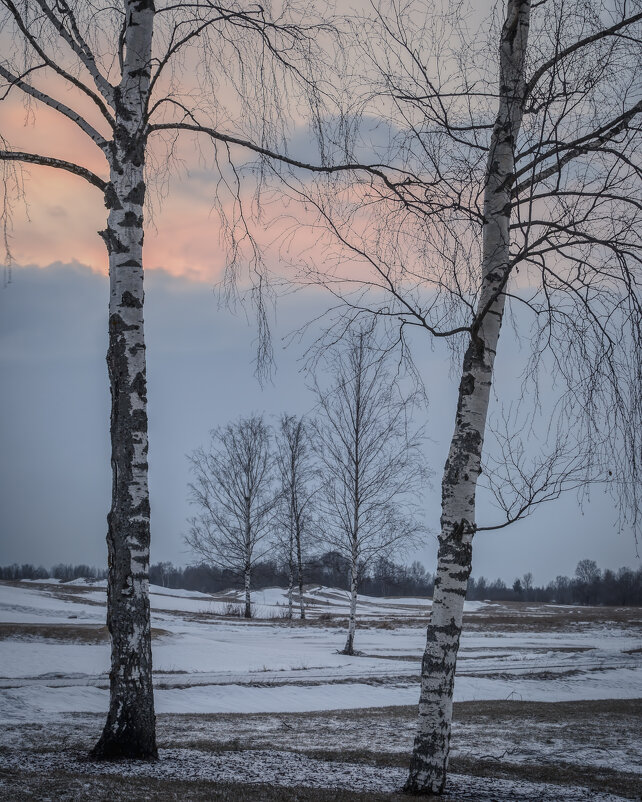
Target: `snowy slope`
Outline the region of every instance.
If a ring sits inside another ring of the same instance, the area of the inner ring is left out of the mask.
[[[413,704],[417,701],[420,660],[425,638],[423,627],[403,625],[406,615],[416,618],[416,611],[426,600],[363,599],[363,606],[377,609],[357,631],[356,645],[362,654],[352,657],[339,654],[346,634],[332,619],[292,626],[277,618],[251,622],[219,616],[226,604],[224,597],[152,587],[153,654],[158,712],[283,712]],[[0,584],[0,680],[0,718],[31,720],[68,711],[105,712],[108,702],[109,645],[104,632],[105,590],[95,585],[58,583]],[[457,700],[481,699],[560,700],[642,697],[642,662],[640,633],[622,626],[570,627],[564,631],[466,631],[462,638],[455,694]],[[319,601],[319,607],[341,619],[347,595],[343,591],[313,587],[308,594]],[[282,608],[287,594],[275,587],[254,594],[254,605],[269,612]],[[484,616],[484,607],[477,605],[478,615]]]

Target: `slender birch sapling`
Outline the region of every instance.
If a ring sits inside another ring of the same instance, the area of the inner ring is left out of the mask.
[[[190,529],[185,538],[188,545],[206,562],[232,571],[242,579],[244,591],[244,618],[251,618],[251,576],[254,565],[266,556],[271,546],[269,538],[273,531],[276,506],[280,496],[274,480],[274,457],[271,447],[271,432],[261,416],[251,416],[212,431],[209,449],[199,448],[189,457],[194,480],[190,486],[190,500],[198,509],[197,513],[190,521]]]
[[[318,486],[318,471],[314,463],[309,424],[304,418],[283,414],[281,418],[276,440],[276,461],[281,487],[277,519],[278,538],[288,566],[288,618],[293,618],[293,593],[295,580],[298,590],[299,619],[305,620],[304,579],[304,555],[308,541],[317,527],[314,518],[313,505]]]
[[[319,496],[319,511],[323,529],[319,537],[347,560],[350,567],[350,606],[348,631],[343,653],[354,654],[358,586],[360,577],[374,560],[406,548],[416,541],[423,529],[419,515],[421,487],[427,476],[422,453],[422,431],[411,421],[418,402],[415,392],[405,395],[393,372],[389,356],[378,349],[372,331],[363,329],[350,336],[344,347],[336,347],[328,356],[326,362],[331,384],[323,389],[317,380],[315,384],[319,414],[313,425],[315,447],[321,466],[323,479]]]

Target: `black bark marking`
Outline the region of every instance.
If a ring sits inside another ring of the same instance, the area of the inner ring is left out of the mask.
[[[142,372],[138,372],[131,384],[131,389],[138,394],[141,400],[146,400],[146,381],[145,377]]]
[[[147,432],[147,415],[145,409],[136,409],[131,412],[131,424],[133,431],[138,432]]]
[[[140,309],[143,305],[140,299],[135,296],[129,291],[125,291],[121,297],[121,305],[125,307],[131,308],[135,308]]]
[[[474,391],[475,385],[475,380],[473,375],[467,372],[462,378],[460,385],[460,395],[465,396],[472,395]]]
[[[145,67],[140,68],[135,70],[130,70],[127,75],[132,78],[137,78],[142,77],[149,78],[150,74],[149,68]]]
[[[116,233],[109,226],[107,229],[98,232],[98,233],[104,241],[107,248],[108,254],[121,253],[126,253],[129,249],[119,238]]]
[[[505,275],[504,270],[498,267],[491,271],[487,275],[487,281],[491,284],[499,284],[503,282]]]
[[[140,181],[135,187],[133,187],[130,191],[124,198],[124,202],[135,204],[141,206],[144,202],[146,186],[144,181]]]
[[[467,594],[467,588],[449,588],[448,593],[453,595],[455,596],[459,596],[465,598]]]
[[[111,209],[123,209],[115,189],[112,183],[110,181],[106,187],[104,195],[104,201],[106,208]]]
[[[136,506],[132,508],[132,514],[146,517],[150,517],[150,506],[149,499],[145,498]]]
[[[137,326],[135,325],[128,325],[118,313],[113,313],[109,319],[109,327],[110,335],[119,335],[126,331],[136,330]]]
[[[143,223],[142,215],[137,215],[131,211],[126,211],[123,218],[118,224],[120,228],[138,228],[142,227]]]
[[[462,457],[462,464],[465,464],[467,454],[479,454],[481,450],[482,437],[479,431],[473,429],[469,429],[460,433],[459,442],[464,446],[465,453]]]

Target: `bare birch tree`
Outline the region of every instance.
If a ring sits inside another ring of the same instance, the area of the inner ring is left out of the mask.
[[[310,66],[318,33],[328,28],[313,18],[313,11],[306,3],[301,10],[287,0],[273,16],[268,4],[213,3],[207,0],[184,3],[148,0],[0,0],[0,35],[2,43],[0,103],[19,94],[32,120],[40,106],[56,113],[59,121],[86,136],[105,166],[99,173],[73,160],[60,159],[45,152],[30,153],[0,136],[0,159],[4,168],[5,205],[0,213],[7,243],[10,220],[9,192],[23,195],[22,166],[49,167],[78,177],[99,191],[108,210],[107,225],[101,234],[108,251],[110,283],[108,368],[111,392],[112,499],[107,538],[109,554],[108,623],[111,639],[110,706],[106,725],[92,756],[99,758],[152,758],[156,756],[148,586],[150,527],[145,346],[143,319],[143,267],[144,205],[149,203],[148,183],[153,178],[162,198],[171,168],[181,164],[176,151],[179,137],[190,136],[213,172],[213,201],[221,216],[222,236],[228,259],[227,288],[231,290],[234,271],[242,262],[251,265],[259,320],[260,359],[269,355],[261,251],[254,246],[241,193],[241,168],[252,152],[261,160],[285,157],[283,137],[290,103],[300,120],[306,106],[314,119],[322,105]]]
[[[276,440],[276,460],[281,486],[281,493],[279,501],[279,529],[281,533],[279,537],[288,567],[288,618],[293,619],[293,594],[295,579],[298,588],[299,606],[299,616],[301,620],[305,619],[305,613],[303,564],[305,547],[315,525],[312,509],[313,499],[317,491],[318,479],[317,470],[314,464],[308,423],[302,418],[283,414],[280,420],[280,425]]]
[[[348,561],[350,566],[350,604],[348,632],[343,654],[354,654],[358,585],[360,577],[372,562],[411,545],[423,530],[419,515],[421,486],[427,475],[421,450],[423,434],[410,420],[416,399],[414,393],[404,396],[391,368],[389,355],[377,349],[372,332],[364,329],[349,336],[345,349],[334,348],[328,365],[333,384],[327,390],[315,384],[320,415],[314,423],[315,445],[322,468],[323,479],[319,504],[322,527],[321,538]]]
[[[345,310],[337,316],[339,333],[374,314],[407,349],[411,329],[448,342],[460,367],[454,431],[442,480],[442,513],[435,592],[422,671],[418,728],[406,790],[419,794],[442,793],[446,780],[455,671],[474,534],[513,523],[568,489],[603,480],[620,503],[621,523],[639,531],[642,452],[642,296],[642,203],[639,160],[642,111],[642,5],[639,1],[505,0],[499,25],[493,16],[476,35],[463,3],[392,2],[375,5],[373,17],[354,23],[355,56],[372,88],[361,107],[390,131],[384,182],[375,175],[343,185],[336,179],[312,186],[290,182],[293,195],[315,209],[331,236],[315,234],[325,250],[323,266],[311,264],[299,280],[324,285]],[[506,307],[513,313],[513,333],[531,345],[517,394],[523,410],[530,396],[534,403],[520,426],[498,433],[502,458],[481,454],[488,431],[495,358]],[[540,407],[541,377],[547,373],[557,400],[543,453],[530,461],[522,444]],[[486,475],[504,513],[503,521],[478,522],[475,511],[478,482]]]
[[[198,512],[190,521],[190,529],[185,538],[188,545],[207,562],[232,571],[243,580],[245,600],[244,618],[251,618],[251,576],[253,566],[264,557],[270,548],[269,537],[273,532],[275,508],[280,495],[274,484],[274,458],[271,448],[271,432],[261,417],[254,416],[212,431],[209,449],[198,448],[189,458],[195,481],[190,485],[190,501],[198,508]]]

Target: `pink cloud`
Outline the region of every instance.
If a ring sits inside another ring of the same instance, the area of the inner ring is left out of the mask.
[[[75,176],[58,169],[30,166],[23,169],[25,202],[15,202],[13,210],[12,254],[17,263],[44,266],[56,261],[69,262],[78,261],[101,273],[107,273],[107,253],[97,232],[105,227],[107,212],[100,191]],[[169,192],[161,204],[154,203],[154,215],[147,213],[144,256],[146,270],[162,268],[171,274],[213,284],[221,280],[227,257],[222,241],[218,214],[213,211],[218,174],[207,170],[207,146],[200,151],[188,137],[182,141],[177,154],[181,172],[171,179]],[[89,138],[57,113],[37,103],[28,114],[16,92],[3,105],[3,136],[13,148],[69,160],[81,164],[106,179],[108,175],[106,162],[101,152]],[[299,261],[298,254],[319,252],[333,248],[319,230],[302,225],[314,217],[297,205],[286,208],[275,192],[265,210],[266,229],[262,224],[254,226],[253,234],[264,259],[276,266],[282,261]],[[251,221],[252,182],[250,178],[241,193],[246,214]],[[234,217],[234,200],[224,195],[222,202],[226,215]],[[160,142],[149,162],[164,164]],[[234,153],[243,160],[248,154]]]

